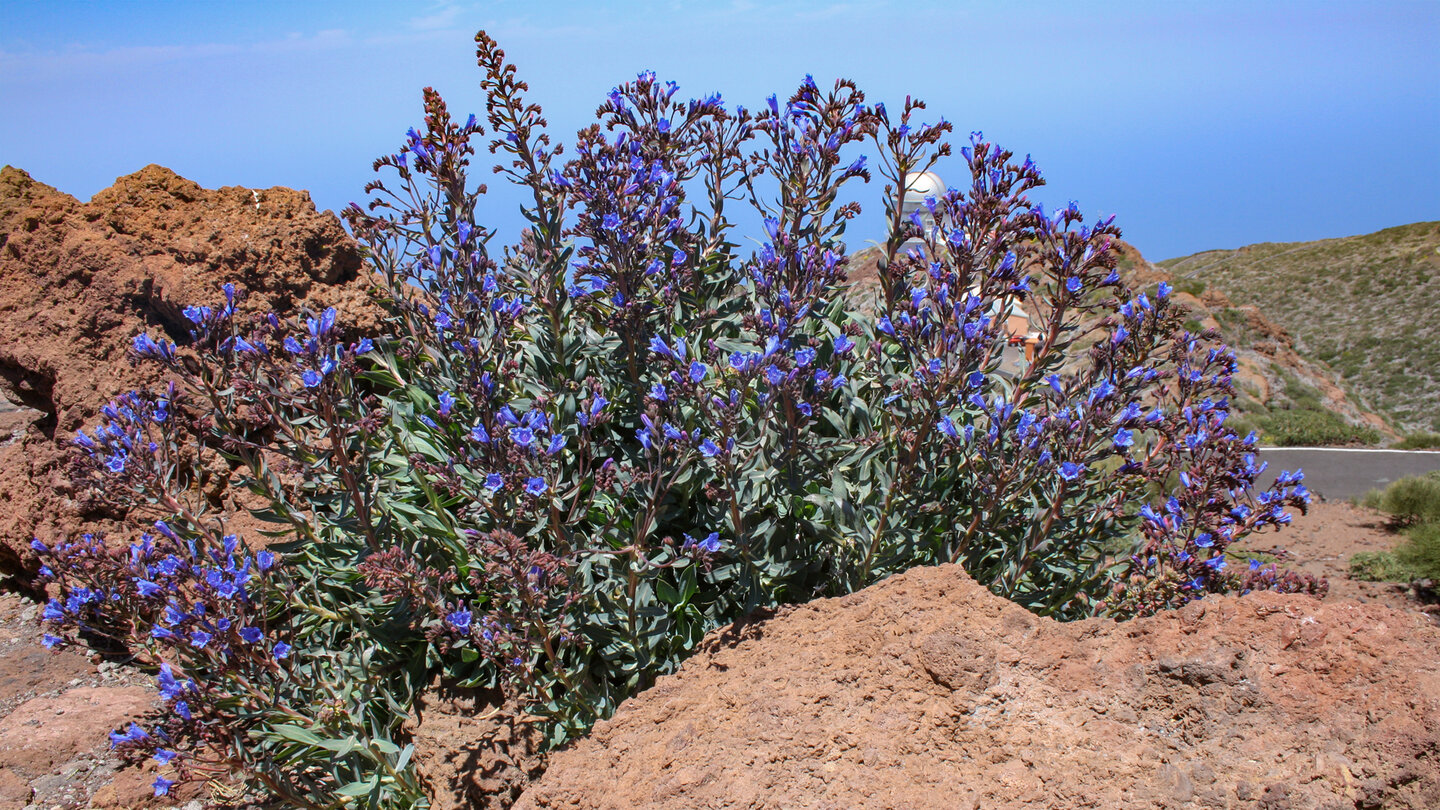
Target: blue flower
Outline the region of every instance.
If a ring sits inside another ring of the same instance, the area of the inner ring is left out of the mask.
[[[268,550],[262,550],[256,554],[256,564],[261,571],[268,571],[276,563],[276,555]]]
[[[199,648],[204,648],[214,637],[210,634],[201,630],[196,630],[191,633],[190,641],[193,646]]]
[[[646,451],[651,450],[653,447],[652,439],[648,430],[642,427],[637,429],[635,433],[637,439]]]
[[[438,396],[438,413],[443,416],[448,416],[452,409],[456,400],[450,392],[446,391],[442,391]]]
[[[202,325],[210,316],[212,312],[210,307],[192,305],[182,308],[182,314],[196,326]]]
[[[510,438],[517,444],[528,448],[534,442],[535,438],[534,432],[530,428],[521,426],[510,430]]]
[[[278,661],[288,658],[292,651],[292,647],[284,642],[277,642],[273,648],[273,656]]]
[[[369,338],[362,338],[355,346],[354,351],[357,355],[369,353],[374,349],[373,341]]]
[[[700,445],[699,450],[706,458],[712,458],[718,455],[721,451],[719,447],[707,437]]]
[[[552,438],[546,451],[548,455],[554,455],[564,448],[568,440],[566,436],[558,434]]]
[[[984,384],[986,378],[984,373],[980,371],[973,371],[967,377],[967,383],[972,387],[979,387]]]
[[[1200,548],[1211,548],[1214,544],[1212,535],[1208,533],[1201,533],[1194,538],[1194,544]]]
[[[156,583],[140,578],[133,578],[141,596],[150,597],[159,594],[162,590],[161,586]]]
[[[877,328],[883,333],[893,336],[895,335],[895,330],[888,316],[882,316],[877,323]]]
[[[689,377],[691,381],[697,383],[703,380],[708,375],[708,368],[705,364],[698,361],[693,361],[689,367]]]
[[[168,795],[170,790],[177,782],[170,780],[158,775],[152,785],[154,792],[154,796],[158,797]]]
[[[1066,289],[1071,293],[1078,293],[1082,287],[1082,283],[1078,277],[1071,277],[1065,282]]]
[[[720,550],[721,546],[718,532],[713,532],[703,539],[697,539],[687,535],[683,547],[700,551],[707,554],[712,554],[716,553]]]
[[[323,381],[323,376],[320,372],[313,369],[307,369],[302,375],[302,382],[308,388],[317,388]]]
[[[650,392],[651,398],[661,402],[668,402],[668,397],[666,387],[661,383],[657,382],[652,385]]]
[[[1170,284],[1163,281],[1159,283],[1157,293],[1157,299],[1163,300],[1170,295],[1172,288]]]
[[[838,336],[834,339],[833,348],[833,352],[838,355],[842,355],[850,351],[855,345],[853,340],[843,334]]]
[[[785,374],[775,364],[769,364],[764,371],[768,382],[773,386],[777,386],[784,382]]]
[[[64,642],[64,639],[60,637],[46,633],[42,635],[42,643],[47,649],[52,649]]]
[[[239,632],[241,639],[247,643],[252,644],[260,642],[263,638],[263,631],[255,627],[244,627]]]
[[[55,599],[51,599],[46,605],[42,612],[42,618],[47,621],[52,622],[62,622],[65,618],[65,612],[60,602]]]
[[[488,474],[484,485],[486,489],[493,491],[499,490],[504,484],[504,479],[500,474],[495,473]]]
[[[470,430],[470,436],[476,443],[487,444],[492,440],[483,425],[477,425]]]
[[[661,336],[653,336],[649,344],[649,348],[654,352],[663,356],[674,359],[676,357],[675,352]]]
[[[1133,432],[1122,428],[1117,430],[1113,437],[1113,444],[1117,447],[1127,448],[1133,446],[1134,442],[1134,437]]]
[[[292,354],[300,354],[304,352],[304,349],[298,341],[297,342],[293,336],[287,336],[283,343],[285,349]]]
[[[532,477],[527,479],[525,489],[527,494],[537,497],[544,494],[548,488],[546,483],[541,477]]]
[[[168,764],[179,756],[176,752],[162,748],[155,751],[154,756],[155,761],[162,765]]]
[[[804,368],[810,365],[814,360],[816,356],[816,350],[809,347],[804,347],[796,351],[795,356],[797,367]]]
[[[949,416],[944,416],[937,422],[937,429],[946,436],[952,439],[958,439],[959,433],[955,425]]]
[[[1203,563],[1212,570],[1217,572],[1225,569],[1227,563],[1223,555],[1218,555],[1207,560]]]
[[[1060,466],[1059,474],[1062,479],[1068,482],[1072,482],[1082,476],[1086,469],[1085,465],[1072,462],[1063,462]]]
[[[446,620],[452,627],[461,632],[468,632],[471,626],[472,620],[472,612],[468,610],[458,610],[448,614]]]
[[[175,713],[182,719],[188,721],[192,719],[192,714],[186,701],[180,700],[182,701],[177,701],[174,707]]]

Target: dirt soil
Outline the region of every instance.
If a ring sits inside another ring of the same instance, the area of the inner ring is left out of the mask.
[[[155,706],[153,679],[137,671],[96,657],[91,659],[74,650],[48,651],[40,644],[39,605],[15,593],[0,593],[0,810],[21,810],[25,808],[127,808],[180,806],[193,798],[195,790],[175,790],[177,802],[156,802],[150,785],[156,774],[146,767],[126,767],[109,751],[107,732],[134,720]]]
[[[1063,624],[1036,617],[979,587],[956,567],[916,569],[849,597],[820,601],[712,634],[701,653],[599,726],[591,737],[554,756],[545,775],[516,805],[523,808],[1166,808],[1255,808],[1259,810],[1440,807],[1440,631],[1423,612],[1390,608],[1383,592],[1363,595],[1371,603],[1266,594],[1204,599],[1178,611],[1126,623],[1098,620]],[[1379,542],[1349,506],[1326,506],[1307,519],[1323,553],[1305,565],[1336,566],[1349,549],[1340,537]],[[1319,521],[1340,518],[1338,533]]]

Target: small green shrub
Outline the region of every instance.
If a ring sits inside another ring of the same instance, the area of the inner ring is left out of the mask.
[[[1352,579],[1375,582],[1407,582],[1415,578],[1415,571],[1397,558],[1396,551],[1378,551],[1376,552],[1360,552],[1351,556],[1349,572]]]
[[[1407,436],[1400,441],[1392,445],[1393,449],[1412,450],[1440,449],[1440,433],[1430,432],[1419,432]]]
[[[1390,484],[1378,498],[1376,504],[1380,510],[1390,514],[1398,522],[1404,525],[1440,522],[1440,474],[1431,473],[1425,476],[1405,477]]]
[[[1396,550],[1395,555],[1398,561],[1415,574],[1410,579],[1425,579],[1440,580],[1440,522],[1432,522],[1419,525],[1408,531],[1409,539]]]
[[[1378,444],[1381,439],[1379,432],[1373,428],[1349,424],[1333,412],[1316,409],[1292,409],[1273,412],[1258,420],[1262,434],[1268,443],[1283,447],[1308,446],[1364,445]]]
[[[1206,283],[1202,280],[1195,278],[1183,278],[1176,281],[1174,285],[1176,290],[1185,293],[1199,297],[1206,288]]]

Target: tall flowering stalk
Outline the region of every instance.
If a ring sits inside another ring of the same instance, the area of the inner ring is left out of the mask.
[[[1089,223],[1075,204],[1048,212],[1028,197],[1043,181],[1035,164],[974,135],[958,152],[971,179],[904,215],[905,188],[952,153],[948,122],[923,123],[924,103],[910,99],[894,114],[843,79],[825,90],[808,76],[787,100],[773,95],[752,112],[713,95],[688,101],[649,71],[611,91],[566,156],[500,48],[482,32],[476,40],[487,114],[458,122],[434,90],[424,91],[425,125],[377,163],[369,205],[346,210],[390,313],[391,334],[351,342],[334,311],[243,323],[231,288],[217,306],[187,311],[196,329],[185,346],[138,335],[135,356],[168,368],[176,383],[158,394],[138,391],[105,410],[101,427],[80,435],[81,469],[96,495],[161,523],[126,556],[93,538],[45,552],[58,599],[45,611],[56,640],[148,649],[170,712],[155,725],[117,733],[117,747],[162,756],[183,777],[225,764],[301,806],[410,806],[422,800],[400,723],[434,675],[501,690],[543,721],[553,743],[575,735],[684,659],[708,631],[760,607],[853,591],[914,565],[957,561],[984,585],[1038,612],[1063,617],[1144,614],[1231,589],[1313,590],[1323,585],[1261,565],[1232,572],[1226,550],[1255,532],[1283,525],[1308,498],[1297,472],[1256,493],[1255,441],[1227,428],[1235,358],[1209,334],[1187,334],[1167,288],[1130,290],[1116,270],[1113,219]],[[860,207],[838,202],[847,183],[870,180],[878,172],[889,227],[873,303],[850,287],[845,229]],[[499,162],[493,171],[528,191],[527,228],[506,247],[473,218],[481,187],[468,177],[478,137]],[[226,489],[247,488],[280,545],[252,550],[225,530]],[[763,224],[752,251],[740,249],[728,211],[749,204]],[[1022,313],[1033,326],[1029,356],[1017,357],[1008,321]]]

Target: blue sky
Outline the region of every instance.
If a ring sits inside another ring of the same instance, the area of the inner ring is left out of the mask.
[[[872,101],[900,102],[907,93],[924,99],[963,134],[975,128],[1019,153],[1032,153],[1051,183],[1039,197],[1050,205],[1075,198],[1086,212],[1116,213],[1128,239],[1154,260],[1211,248],[1349,235],[1440,216],[1440,2],[1048,2],[687,2],[232,2],[78,2],[7,0],[0,17],[0,159],[83,199],[147,163],[160,163],[208,187],[285,185],[309,190],[320,207],[337,209],[361,196],[374,156],[396,149],[406,128],[421,121],[420,88],[435,85],[457,113],[483,112],[471,37],[481,27],[501,41],[560,136],[582,126],[610,87],[650,68],[695,96],[719,89],[731,103],[758,104],[770,93],[788,94],[807,72],[824,84],[841,75],[857,80]],[[493,185],[483,216],[512,236],[519,197]],[[860,192],[868,206],[851,243],[880,237],[878,187]]]

